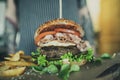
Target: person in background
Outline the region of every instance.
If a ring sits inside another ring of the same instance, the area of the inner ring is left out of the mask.
[[[5,45],[7,49],[7,53],[14,53],[16,49],[16,37],[18,30],[17,22],[16,13],[16,7],[14,1],[15,0],[7,0],[6,5],[7,5],[6,8],[5,21],[5,30],[4,35]]]
[[[40,25],[47,21],[52,20],[56,18],[59,18],[59,0],[14,0],[16,5],[16,9],[18,21],[18,25],[20,33],[20,38],[19,47],[18,45],[17,50],[21,50],[25,51],[26,54],[30,55],[32,51],[35,51],[36,49],[36,47],[34,43],[34,34],[36,30],[39,26]],[[63,14],[63,18],[68,19],[70,19],[74,21],[82,26],[85,32],[85,36],[84,38],[89,41],[91,45],[94,45],[94,36],[92,24],[92,21],[91,21],[89,12],[87,8],[86,1],[84,0],[62,0],[62,6]]]

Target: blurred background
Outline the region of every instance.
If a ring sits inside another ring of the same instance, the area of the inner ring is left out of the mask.
[[[120,34],[120,4],[119,6],[120,0],[87,0],[88,4],[88,7],[90,11],[93,23],[94,29],[96,35],[95,37],[97,38],[95,38],[97,46],[97,52],[100,54],[107,52],[111,54],[115,53],[120,52],[120,36],[119,38]]]
[[[85,0],[87,1],[87,5],[89,10],[92,21],[93,27],[94,28],[95,40],[94,38],[96,53],[99,54],[106,53],[106,52],[111,54],[120,52],[120,4],[119,6],[120,0]],[[16,10],[13,0],[8,0],[9,3],[5,3],[8,1],[4,0],[0,0],[0,57],[6,56],[2,54],[8,53],[7,52],[9,47],[10,50],[9,51],[14,52],[19,43],[19,28],[17,26],[18,21],[17,21],[15,12]],[[6,36],[6,32],[10,33]],[[6,26],[9,26],[9,28],[6,28]],[[9,9],[8,7],[9,5]],[[7,40],[8,39],[10,40]],[[7,45],[8,44],[10,45]]]

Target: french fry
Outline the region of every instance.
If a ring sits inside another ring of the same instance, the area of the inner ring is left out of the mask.
[[[26,54],[25,56],[23,51],[19,51],[14,54],[13,53],[9,54],[9,57],[5,57],[5,60],[7,61],[4,61],[0,62],[0,76],[7,77],[13,76],[17,76],[23,73],[24,72],[26,67],[31,66],[36,66],[36,64],[32,63],[32,57],[27,55]]]
[[[4,63],[3,61],[4,65],[12,67],[19,66],[19,67],[22,66],[33,66],[37,65],[31,62],[21,61],[4,61]]]
[[[0,72],[0,76],[6,77],[17,76],[18,76],[24,72],[26,67],[18,67],[16,68],[3,71]]]
[[[4,63],[0,62],[0,66],[4,65],[2,64]]]
[[[87,61],[85,60],[80,61],[82,62],[73,62],[70,64],[76,64],[80,66],[84,65]]]
[[[25,52],[21,51],[20,51],[15,54],[12,53],[8,55],[11,57],[5,57],[6,60],[12,61],[16,61],[22,58],[23,59],[27,60],[28,61],[32,61],[32,57],[28,55],[24,55],[23,53]],[[22,54],[23,55],[20,54],[21,52]],[[13,56],[14,56],[14,57],[13,58]]]
[[[8,66],[2,65],[4,66],[0,66],[0,71],[4,71],[10,68],[10,66]]]
[[[24,55],[21,55],[21,58],[26,59],[24,60],[32,61],[32,57],[27,55],[28,56]]]
[[[7,54],[11,57],[15,55],[14,53],[13,53]]]
[[[6,60],[13,61],[19,61],[20,60],[20,56],[25,54],[24,53],[23,51],[19,51],[11,57],[5,57]]]

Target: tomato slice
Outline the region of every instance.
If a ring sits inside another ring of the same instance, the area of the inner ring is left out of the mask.
[[[80,37],[80,33],[78,32],[76,32],[72,30],[60,28],[55,29],[56,32],[61,32],[70,33],[76,35]]]
[[[45,32],[40,34],[36,37],[35,41],[36,45],[40,40],[42,38],[47,35],[51,34],[55,34],[57,32],[53,31],[47,31],[49,32]]]

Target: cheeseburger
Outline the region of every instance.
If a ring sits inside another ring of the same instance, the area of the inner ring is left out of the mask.
[[[38,47],[40,49],[41,53],[42,54],[46,55],[49,58],[57,58],[64,54],[69,53],[67,52],[71,52],[74,55],[81,54],[85,54],[85,53],[90,46],[88,42],[89,41],[86,41],[82,39],[84,35],[84,31],[83,31],[82,27],[73,21],[65,19],[61,18],[63,19],[57,19],[46,22],[40,26],[38,28],[35,33],[34,38],[35,43]]]

